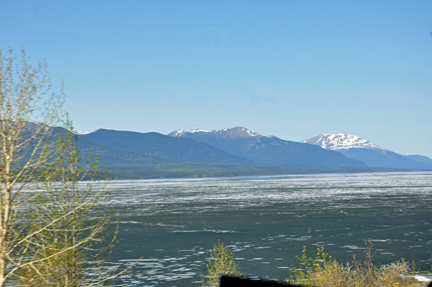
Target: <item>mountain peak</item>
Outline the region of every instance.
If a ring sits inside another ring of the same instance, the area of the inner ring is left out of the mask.
[[[175,131],[168,134],[168,136],[177,137],[181,137],[186,136],[189,134],[197,134],[202,135],[206,134],[211,135],[215,135],[222,138],[250,138],[273,137],[271,136],[266,136],[256,132],[251,131],[243,127],[237,126],[238,127],[211,130],[199,129],[180,129]]]
[[[262,137],[266,137],[266,136],[256,132],[251,131],[243,127],[238,126],[230,129],[225,129],[225,131],[223,131],[229,135],[229,137],[236,138],[241,138],[258,137],[258,138]]]
[[[354,135],[339,133],[333,134],[322,134],[312,138],[302,141],[302,143],[306,143],[319,146],[325,149],[332,150],[338,150],[354,148],[362,148],[374,150],[386,150],[386,149],[366,140]]]

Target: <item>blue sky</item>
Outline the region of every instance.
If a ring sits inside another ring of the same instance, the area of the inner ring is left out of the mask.
[[[239,1],[147,1],[143,0],[45,1],[0,0],[0,49],[11,47],[17,51],[23,46],[33,61],[47,59],[53,84],[53,91],[57,91],[62,78],[65,82],[68,97],[65,105],[78,131],[91,131],[101,128],[147,132],[154,131],[166,134],[179,128],[196,128],[213,129],[243,126],[254,131],[288,140],[299,141],[324,133],[346,133],[356,135],[399,153],[422,154],[432,158],[432,1]]]

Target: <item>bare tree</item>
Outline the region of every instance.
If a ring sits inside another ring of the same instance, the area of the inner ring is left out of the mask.
[[[101,248],[100,244],[105,241],[104,233],[111,219],[109,210],[94,207],[100,206],[104,207],[110,192],[105,188],[105,184],[100,183],[95,186],[94,180],[102,178],[104,174],[97,163],[92,161],[91,156],[85,165],[80,164],[76,135],[73,131],[71,123],[67,121],[64,129],[56,133],[57,142],[52,151],[56,154],[55,161],[45,163],[42,170],[41,189],[34,198],[32,203],[29,207],[30,221],[29,232],[31,239],[24,247],[26,255],[31,255],[30,264],[26,265],[18,272],[20,285],[27,286],[92,286],[102,284],[118,273],[102,270],[103,260],[109,253],[116,240],[116,229],[110,241]],[[92,275],[88,274],[90,268]]]
[[[17,270],[24,264],[17,253],[21,246],[30,240],[25,234],[24,224],[25,218],[21,213],[26,203],[22,195],[24,190],[33,182],[38,180],[40,167],[47,159],[43,151],[49,149],[50,142],[48,138],[51,132],[51,127],[58,122],[61,116],[61,109],[64,97],[62,91],[57,95],[47,95],[49,88],[49,79],[45,63],[39,63],[35,68],[28,64],[28,60],[24,51],[22,51],[21,63],[16,64],[16,57],[11,49],[6,57],[0,50],[0,186],[1,190],[0,199],[0,286],[5,286],[6,282],[11,279]]]
[[[99,248],[104,238],[103,232],[107,227],[110,218],[94,212],[96,206],[107,199],[108,194],[104,187],[98,188],[90,183],[99,175],[99,166],[88,163],[83,170],[76,139],[70,122],[66,120],[66,129],[53,128],[64,116],[62,109],[64,99],[63,86],[58,94],[48,94],[50,83],[46,63],[42,62],[35,66],[30,65],[25,52],[21,51],[21,61],[17,63],[15,54],[10,50],[5,56],[0,50],[0,287],[9,285],[34,286],[92,286],[101,285],[109,279],[111,273],[99,272],[91,276],[88,271],[90,267],[89,263],[100,262],[98,255],[105,255],[106,248]],[[91,180],[82,184],[82,179]]]

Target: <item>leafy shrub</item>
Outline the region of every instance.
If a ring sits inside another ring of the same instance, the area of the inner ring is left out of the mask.
[[[241,273],[237,269],[238,264],[234,260],[234,254],[230,251],[228,251],[227,247],[222,243],[218,240],[218,244],[215,244],[210,254],[210,258],[207,265],[206,265],[208,273],[206,276],[202,276],[202,285],[206,287],[213,287],[219,286],[220,281],[220,277],[224,275],[234,277],[240,277]]]
[[[373,258],[374,254],[372,250],[373,245],[370,241],[366,243],[366,258],[364,262],[359,261],[354,257],[352,263],[343,264],[335,260],[325,252],[323,247],[317,246],[317,256],[313,259],[306,256],[306,246],[303,249],[301,258],[297,257],[300,261],[300,268],[296,268],[290,278],[289,283],[300,284],[304,286],[316,286],[325,287],[330,286],[335,287],[350,286],[355,287],[402,286],[406,286],[413,283],[414,279],[411,275],[412,268],[403,260],[379,268],[373,265]]]

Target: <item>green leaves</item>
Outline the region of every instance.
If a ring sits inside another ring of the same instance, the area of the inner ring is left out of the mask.
[[[306,254],[306,248],[304,245],[301,257],[297,257],[300,261],[300,268],[295,268],[289,282],[306,286],[337,287],[351,286],[356,287],[400,286],[401,285],[412,283],[413,279],[409,275],[410,268],[406,262],[402,260],[386,266],[377,267],[372,264],[373,259],[372,242],[366,242],[366,260],[363,262],[353,259],[352,263],[341,264],[324,252],[324,248],[320,246],[317,247],[317,256],[314,258],[308,258]]]
[[[210,254],[210,259],[208,262],[207,267],[208,273],[206,277],[202,276],[202,280],[203,286],[219,286],[220,277],[224,275],[234,277],[240,277],[241,273],[237,269],[238,264],[234,260],[234,254],[230,251],[227,248],[224,244],[219,241],[218,240],[218,244],[215,244],[213,249]]]

